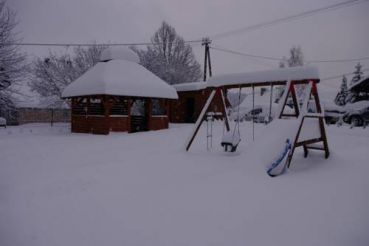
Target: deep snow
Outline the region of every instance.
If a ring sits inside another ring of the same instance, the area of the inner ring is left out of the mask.
[[[336,245],[369,245],[369,178],[368,152],[369,134],[368,129],[331,126],[327,128],[332,157],[325,161],[321,152],[311,152],[309,158],[303,159],[301,150],[297,151],[290,170],[280,177],[271,178],[266,174],[262,156],[269,151],[257,145],[265,140],[264,125],[256,124],[256,143],[252,144],[251,123],[241,123],[242,140],[235,154],[223,153],[219,145],[223,125],[217,122],[214,126],[213,152],[206,152],[206,129],[202,128],[189,153],[185,152],[183,147],[193,125],[173,125],[167,130],[131,134],[117,133],[106,136],[70,133],[67,125],[29,125],[0,129],[0,246],[117,245],[280,245],[286,246]]]

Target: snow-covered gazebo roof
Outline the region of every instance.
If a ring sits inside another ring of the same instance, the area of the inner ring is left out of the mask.
[[[232,86],[241,84],[245,85],[250,84],[256,85],[259,84],[263,84],[267,82],[276,82],[285,81],[292,80],[290,81],[311,80],[315,79],[319,81],[319,72],[316,67],[308,66],[300,66],[302,67],[282,68],[271,70],[259,71],[243,73],[239,73],[227,74],[211,77],[207,82],[209,87]]]
[[[139,60],[136,54],[127,48],[109,48],[102,53],[101,57],[101,61],[65,88],[62,94],[62,98],[78,97],[80,96],[99,95],[126,96],[140,97],[161,98],[177,99],[178,97],[176,90],[161,79],[145,68],[137,63]]]

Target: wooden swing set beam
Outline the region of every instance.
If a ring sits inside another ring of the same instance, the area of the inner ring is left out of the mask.
[[[222,112],[225,122],[225,124],[227,131],[230,131],[230,128],[228,116],[226,112],[226,105],[224,93],[222,89],[220,88],[215,88],[217,89],[213,89],[209,96],[207,101],[200,114],[195,124],[195,127],[193,132],[191,136],[186,145],[186,151],[188,151],[192,144],[203,122],[206,118],[206,113],[208,110],[212,102],[216,96],[220,96],[222,100],[222,106],[221,108]]]
[[[234,84],[228,85],[224,85],[220,87],[224,89],[224,90],[241,88],[256,87],[261,87],[280,86],[287,85],[288,81],[269,81],[267,82],[242,82]],[[297,85],[305,84],[309,84],[310,81],[313,81],[314,83],[318,83],[321,81],[318,79],[305,79],[303,80],[295,80],[291,81],[292,84]],[[220,88],[218,87],[213,87],[209,86],[209,88]]]

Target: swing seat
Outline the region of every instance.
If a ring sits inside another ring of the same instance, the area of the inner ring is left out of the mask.
[[[239,133],[235,132],[230,132],[225,133],[222,138],[221,145],[223,148],[224,146],[224,151],[229,152],[235,152],[237,148],[239,143],[241,140]]]

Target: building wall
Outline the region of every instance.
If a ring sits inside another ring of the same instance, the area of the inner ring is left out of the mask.
[[[129,131],[130,127],[130,123],[127,117],[112,117],[106,118],[103,116],[88,116],[72,115],[71,128],[72,132],[79,133],[107,134],[111,131],[116,132],[122,132]]]
[[[151,116],[149,120],[149,124],[148,128],[151,130],[156,130],[167,129],[169,124],[169,120],[167,116]]]
[[[143,120],[144,127],[140,128],[144,130],[159,130],[168,128],[169,122],[167,112],[163,111],[161,115],[152,115],[152,103],[151,99],[146,99],[145,107],[143,112],[144,116],[137,115],[133,116],[130,115],[130,110],[124,111],[122,115],[110,115],[112,110],[111,109],[114,102],[106,98],[101,102],[103,106],[98,107],[87,100],[82,98],[78,99],[74,99],[72,103],[72,113],[71,128],[72,132],[80,133],[109,134],[110,131],[121,132],[134,132],[138,129],[132,129],[133,127],[137,128],[141,122],[140,121],[141,117]],[[132,99],[129,103],[129,109],[133,107]],[[167,104],[163,101],[161,103],[163,107]],[[93,115],[88,115],[89,112],[96,113]],[[119,110],[116,105],[115,111]]]
[[[130,124],[129,117],[127,116],[125,117],[110,117],[109,119],[110,123],[110,127],[111,131],[116,132],[122,132],[129,131],[130,129]]]
[[[179,96],[178,100],[172,101],[170,107],[170,122],[177,123],[194,123],[200,114],[202,109],[204,106],[211,92],[211,89],[203,89],[205,90],[192,91],[178,92],[178,96]],[[222,102],[221,98],[216,96],[213,101],[210,107],[209,111],[220,112],[222,108]],[[194,100],[194,110],[193,115],[189,115],[187,107],[187,100]]]

